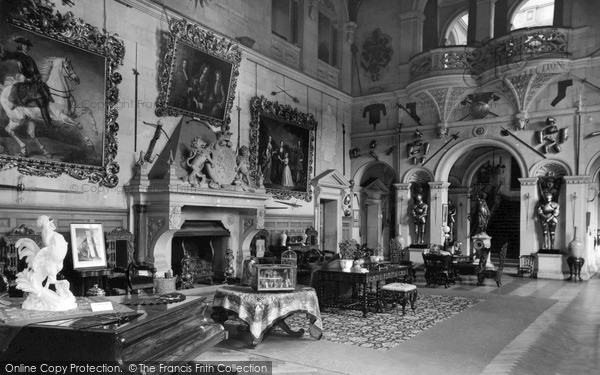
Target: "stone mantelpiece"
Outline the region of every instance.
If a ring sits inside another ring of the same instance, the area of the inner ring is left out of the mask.
[[[265,203],[272,198],[242,171],[247,168],[247,145],[234,151],[229,133],[214,130],[209,126],[183,117],[153,164],[147,164],[142,156],[134,168],[134,176],[125,191],[130,195],[137,243],[138,260],[153,263],[159,276],[172,269],[172,240],[174,236],[183,234],[191,236],[195,235],[182,227],[186,221],[208,221],[220,223],[230,234],[226,241],[222,241],[227,249],[233,249],[238,270],[245,255],[249,253],[249,242],[245,240],[264,227]]]
[[[246,237],[259,230],[264,224],[265,202],[272,197],[261,192],[250,192],[212,189],[208,188],[194,188],[183,183],[171,184],[165,184],[161,181],[152,181],[148,186],[131,186],[126,190],[133,198],[133,205],[145,208],[138,211],[138,218],[135,224],[138,237],[138,260],[152,262],[157,269],[158,275],[171,270],[172,239],[186,221],[220,221],[230,234],[227,247],[233,249],[236,259],[236,264],[240,264],[244,256],[249,253],[249,249],[243,249],[242,245]],[[251,218],[252,225],[248,227],[247,218]]]

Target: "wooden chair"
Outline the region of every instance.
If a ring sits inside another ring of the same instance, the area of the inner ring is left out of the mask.
[[[42,239],[40,234],[31,229],[26,224],[21,224],[20,226],[10,231],[4,238],[4,243],[0,252],[0,261],[5,262],[6,274],[9,278],[14,279],[16,274],[22,270],[25,266],[25,262],[19,260],[15,245],[18,240],[24,238],[28,238],[34,241],[40,248],[43,247]]]
[[[497,269],[486,269],[485,267],[489,253],[490,253],[491,249],[487,248],[483,248],[481,252],[481,256],[477,275],[478,281],[477,285],[482,286],[485,278],[493,278],[496,282],[496,283],[499,288],[502,284],[501,280],[507,251],[508,243],[505,243],[502,247],[500,251],[499,258],[499,265]]]
[[[135,236],[124,227],[118,227],[106,235],[107,249],[107,262],[108,266],[113,272],[109,279],[111,288],[113,293],[118,294],[124,293],[129,294],[133,292],[146,291],[151,292],[154,287],[154,279],[156,271],[152,264],[142,263],[138,263],[135,259],[134,242]]]
[[[23,270],[26,266],[25,260],[19,260],[17,250],[15,245],[18,240],[24,238],[28,238],[32,240],[41,248],[43,245],[41,235],[28,227],[24,223],[10,231],[4,238],[3,245],[0,249],[0,262],[3,262],[5,268],[3,271],[9,281],[8,292],[10,297],[23,297],[23,292],[15,288],[16,284],[14,282],[17,273]],[[63,277],[59,273],[58,278]]]
[[[534,274],[534,256],[532,255],[521,255],[519,261],[519,265],[517,271],[517,276],[523,277],[524,272],[525,273],[529,273],[529,277],[532,278]]]

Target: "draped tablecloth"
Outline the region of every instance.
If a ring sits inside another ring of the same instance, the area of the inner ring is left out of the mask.
[[[300,313],[305,313],[310,320],[309,333],[314,339],[321,339],[323,330],[317,295],[313,288],[299,285],[295,290],[287,292],[257,292],[246,286],[226,286],[217,290],[213,302],[213,319],[221,323],[227,320],[227,313],[231,312],[248,324],[250,332],[253,338],[253,345],[255,346],[262,341],[264,335],[271,327],[280,326],[286,333],[301,336],[305,330],[291,331],[284,320],[293,314]]]

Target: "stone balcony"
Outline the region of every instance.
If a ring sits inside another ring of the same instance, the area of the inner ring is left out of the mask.
[[[428,78],[442,76],[480,76],[491,70],[502,68],[508,69],[521,68],[531,60],[565,58],[569,56],[568,43],[570,29],[550,27],[539,27],[516,30],[506,35],[492,39],[478,47],[458,46],[450,46],[438,48],[418,54],[411,58],[409,64],[410,80],[411,84]]]
[[[450,46],[438,48],[416,55],[409,62],[410,82],[406,89],[408,95],[428,104],[437,111],[441,135],[448,134],[446,124],[455,120],[452,115],[455,109],[466,100],[475,107],[488,104],[480,102],[479,96],[496,97],[498,93],[507,100],[514,109],[515,116],[525,118],[531,104],[539,92],[569,70],[572,62],[569,51],[568,42],[572,30],[552,27],[541,27],[516,30],[504,36],[490,40],[480,46]]]

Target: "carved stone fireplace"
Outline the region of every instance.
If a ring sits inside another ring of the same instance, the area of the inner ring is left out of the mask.
[[[171,263],[173,272],[178,275],[182,275],[184,270],[187,266],[194,278],[194,283],[210,284],[214,281],[221,281],[225,279],[225,270],[228,264],[224,261],[229,242],[230,232],[225,228],[221,222],[213,221],[196,221],[190,220],[183,224],[181,230],[175,233],[172,240],[172,246]],[[183,264],[184,258],[186,264]]]
[[[182,126],[186,123],[185,116],[171,136],[170,140],[152,166],[141,161],[136,165],[135,176],[125,189],[131,198],[134,225],[136,237],[137,260],[153,263],[159,277],[168,271],[173,272],[174,262],[180,262],[177,257],[182,254],[181,244],[194,237],[197,246],[208,241],[212,247],[212,265],[216,277],[226,266],[224,257],[226,249],[232,249],[235,257],[236,276],[240,272],[243,259],[249,252],[250,239],[264,226],[265,203],[271,198],[251,180],[249,185],[236,180],[236,156],[227,138],[220,138],[204,126]],[[214,162],[210,170],[205,169],[191,170],[188,162],[192,153],[190,140],[202,138]],[[194,180],[199,175],[205,176],[198,181]]]

